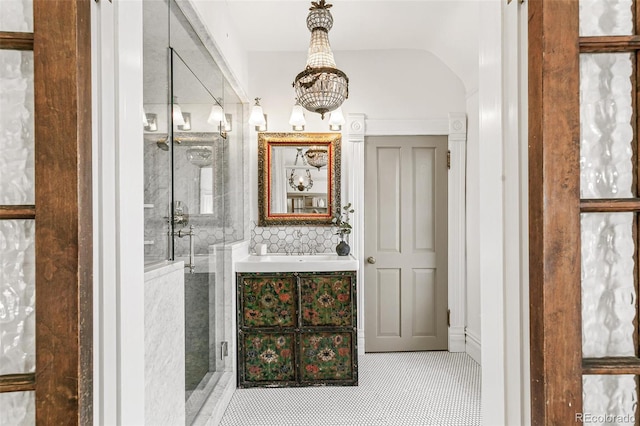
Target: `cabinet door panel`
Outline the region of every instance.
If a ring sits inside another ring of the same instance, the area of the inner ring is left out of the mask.
[[[243,278],[241,302],[242,302],[242,326],[247,327],[293,327],[297,325],[296,306],[296,279],[292,276],[252,276]]]
[[[302,326],[349,326],[353,325],[352,292],[352,277],[345,275],[313,275],[309,276],[300,276],[301,296]]]
[[[244,333],[242,341],[244,345],[241,353],[242,375],[241,382],[265,383],[270,382],[283,382],[295,380],[295,333],[255,332]]]
[[[340,380],[350,380],[354,379],[354,367],[352,362],[353,350],[353,334],[350,332],[310,332],[301,334],[301,347],[300,351],[301,361],[301,378],[303,382]]]

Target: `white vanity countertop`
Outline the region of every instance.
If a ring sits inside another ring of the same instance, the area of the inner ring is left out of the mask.
[[[236,263],[236,272],[319,272],[342,271],[351,271],[358,270],[358,263],[357,259],[350,255],[344,256],[322,254],[312,255],[294,255],[271,254],[263,256],[251,255],[245,259]]]

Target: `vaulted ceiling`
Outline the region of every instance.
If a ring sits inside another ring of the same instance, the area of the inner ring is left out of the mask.
[[[334,26],[329,36],[333,51],[405,49],[417,49],[429,51],[441,59],[462,80],[468,92],[476,89],[478,77],[478,36],[479,9],[483,0],[415,0],[411,1],[395,0],[380,1],[370,0],[329,0],[333,5]],[[310,35],[306,27],[306,18],[310,4],[309,0],[217,0],[225,2],[242,43],[247,51],[307,51]]]

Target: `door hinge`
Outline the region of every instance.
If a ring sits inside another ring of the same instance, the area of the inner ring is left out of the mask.
[[[451,169],[451,152],[449,149],[447,152],[447,169]]]
[[[451,312],[449,308],[447,311],[447,326],[450,327],[451,325]]]
[[[523,4],[525,0],[519,0],[519,3],[522,4]],[[513,0],[507,0],[507,4],[510,4],[512,1]]]

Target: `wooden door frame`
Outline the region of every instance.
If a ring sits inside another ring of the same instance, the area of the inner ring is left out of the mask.
[[[358,273],[358,342],[359,354],[363,355],[365,347],[364,328],[364,210],[364,145],[366,136],[441,135],[448,136],[448,148],[451,152],[451,166],[448,177],[448,302],[451,311],[451,324],[448,330],[448,347],[450,352],[465,352],[466,290],[466,265],[465,261],[466,239],[466,204],[465,191],[467,120],[465,113],[451,112],[447,118],[419,120],[371,120],[361,113],[349,113],[347,117],[346,132],[343,139],[342,184],[342,199],[353,203],[355,211],[353,224],[355,237],[350,241],[354,256],[360,261]]]
[[[531,403],[532,425],[575,423],[576,413],[582,413],[582,346],[581,323],[580,172],[579,167],[580,145],[578,11],[578,2],[574,0],[540,0],[529,3],[529,180],[530,318],[531,340]]]
[[[36,285],[36,374],[27,374],[20,378],[7,376],[0,378],[0,391],[35,391],[36,424],[92,424],[92,285],[91,115],[90,0],[34,0],[34,34],[20,34],[22,45],[12,47],[10,33],[0,33],[0,47],[34,51],[35,143],[35,205],[0,209],[0,219],[35,219]]]

